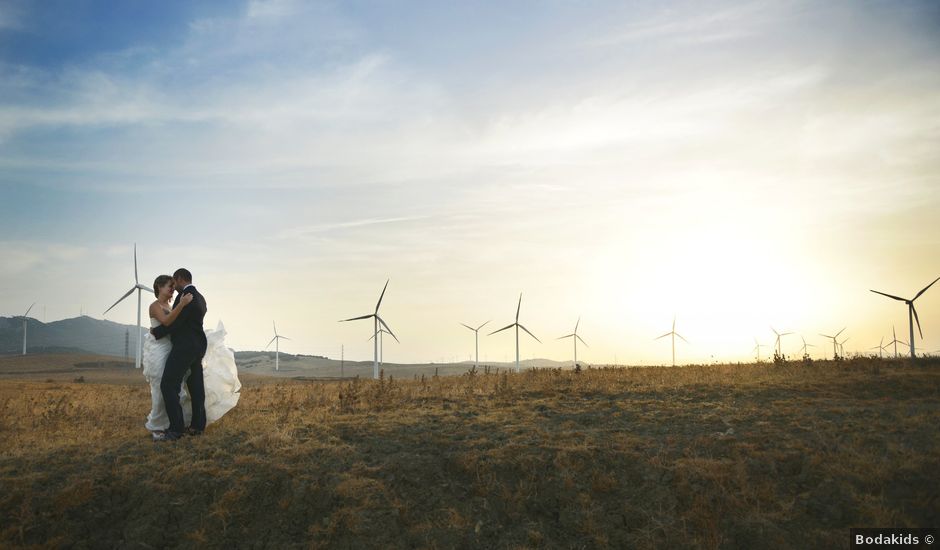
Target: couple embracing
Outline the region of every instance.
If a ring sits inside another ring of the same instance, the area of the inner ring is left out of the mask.
[[[144,337],[143,372],[151,387],[152,407],[145,426],[152,432],[155,441],[175,441],[184,435],[197,436],[204,431],[207,424],[216,420],[237,404],[240,387],[233,352],[224,346],[225,332],[221,322],[215,331],[204,331],[203,323],[208,307],[205,299],[192,283],[192,274],[181,267],[172,276],[160,275],[154,280],[154,292],[157,299],[150,305],[151,331]],[[176,298],[171,308],[170,301],[176,290]]]

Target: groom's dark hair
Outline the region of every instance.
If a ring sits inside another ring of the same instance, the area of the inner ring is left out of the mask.
[[[192,281],[192,275],[190,271],[184,268],[180,268],[175,271],[173,275],[173,279],[182,279],[183,281],[191,283]]]

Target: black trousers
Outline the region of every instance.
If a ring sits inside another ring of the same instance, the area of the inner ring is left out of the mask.
[[[179,399],[183,378],[188,370],[191,373],[186,382],[192,404],[191,428],[202,431],[206,428],[205,395],[202,361],[205,351],[181,349],[174,346],[168,355],[160,387],[170,424],[168,430],[177,433],[182,433],[185,427],[183,414]]]

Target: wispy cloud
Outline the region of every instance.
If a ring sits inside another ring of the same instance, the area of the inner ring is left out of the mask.
[[[431,219],[433,216],[407,216],[405,217],[375,218],[361,219],[341,222],[318,224],[295,227],[281,231],[277,236],[278,239],[294,239],[306,236],[346,229],[359,228],[369,226],[385,225]]]

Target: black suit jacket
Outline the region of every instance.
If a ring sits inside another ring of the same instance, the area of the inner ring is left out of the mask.
[[[173,336],[173,347],[183,350],[196,352],[201,355],[205,354],[207,347],[207,341],[203,326],[204,317],[207,311],[207,304],[204,298],[194,286],[188,286],[183,292],[178,294],[174,303],[174,309],[178,304],[183,294],[193,294],[193,300],[182,310],[173,323],[168,326],[160,325],[150,330],[155,338],[159,339],[169,334]]]

